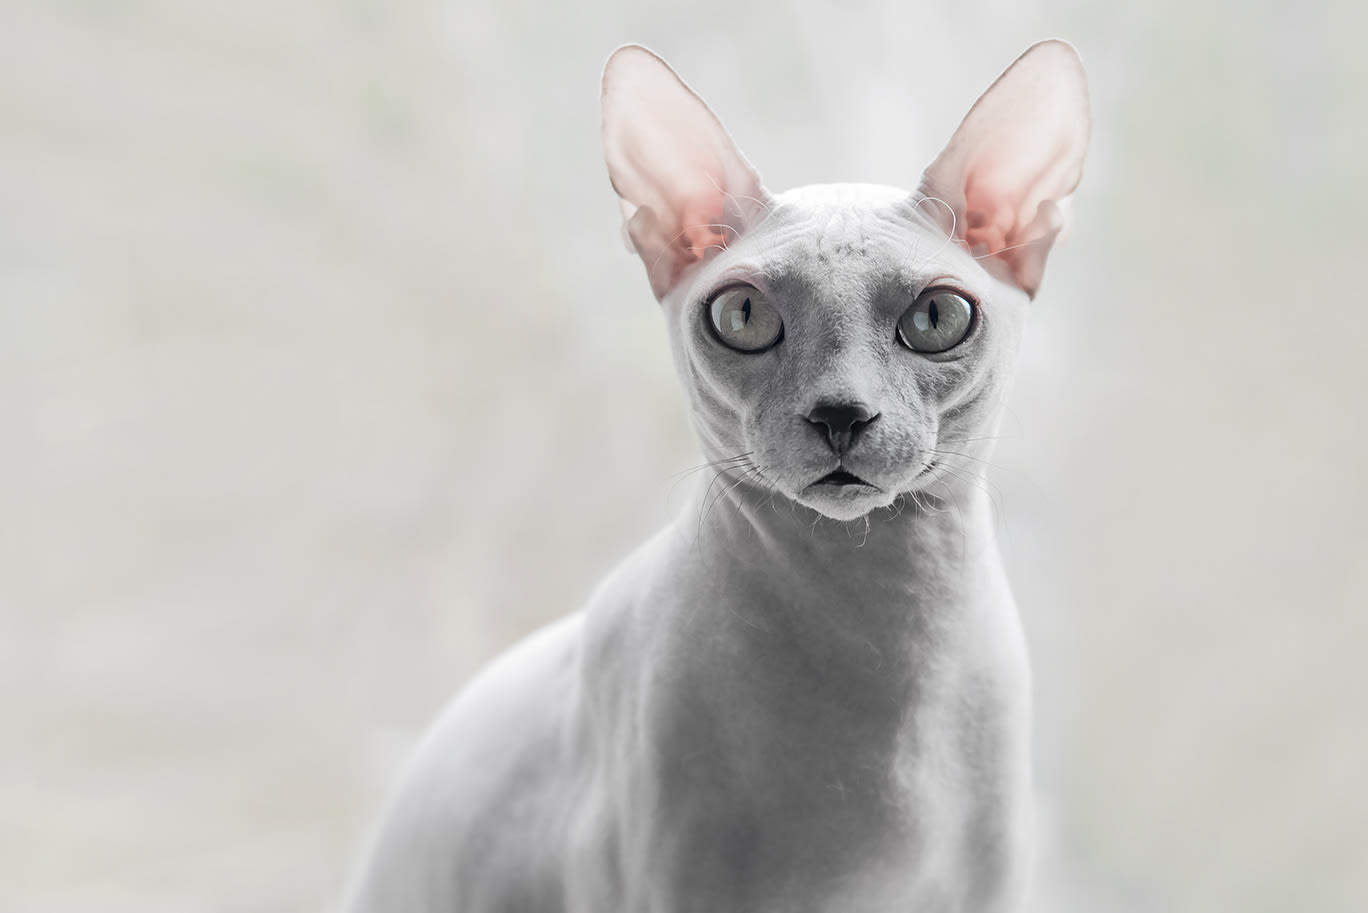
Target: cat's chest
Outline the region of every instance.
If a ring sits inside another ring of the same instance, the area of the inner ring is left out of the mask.
[[[879,913],[890,910],[968,910],[965,883],[994,884],[1010,881],[1011,854],[990,849],[1007,842],[1016,799],[1001,796],[968,798],[967,781],[950,771],[909,764],[895,776],[875,765],[793,763],[793,754],[780,750],[771,757],[769,769],[736,769],[726,784],[680,771],[656,780],[657,798],[636,845],[653,847],[649,867],[667,886],[672,905],[661,913],[701,913],[722,910],[749,910],[779,913]],[[699,763],[717,763],[695,753],[683,757]]]
[[[966,706],[977,698],[958,695],[949,681],[898,674],[894,656],[870,653],[864,675],[826,674],[812,656],[788,665],[779,676],[768,663],[710,665],[669,681],[653,705],[643,709],[644,763],[624,798],[640,812],[630,844],[652,848],[653,863],[680,889],[671,896],[696,898],[686,886],[711,885],[716,892],[702,910],[843,911],[905,909],[957,909],[945,893],[976,866],[981,877],[999,878],[1009,854],[983,852],[1006,841],[1022,798],[1008,773],[1015,762],[1008,745],[986,745],[971,734],[999,712],[991,706]]]

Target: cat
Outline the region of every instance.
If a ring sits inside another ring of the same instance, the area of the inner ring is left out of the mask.
[[[1020,624],[996,549],[990,504],[977,480],[994,440],[1026,315],[1081,174],[1090,130],[1086,81],[1075,49],[1056,39],[1031,46],[977,101],[914,192],[848,183],[770,194],[708,107],[663,60],[639,45],[621,47],[603,72],[603,140],[610,181],[620,199],[628,244],[641,258],[668,325],[672,352],[713,477],[678,519],[611,571],[582,610],[536,633],[489,665],[454,700],[417,749],[349,898],[354,913],[863,913],[1015,910],[1024,900],[1031,849],[1030,680]]]

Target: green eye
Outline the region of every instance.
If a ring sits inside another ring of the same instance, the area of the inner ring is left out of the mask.
[[[768,349],[782,337],[783,325],[778,311],[759,290],[751,286],[744,285],[724,289],[711,300],[709,308],[714,335],[726,346],[741,352],[754,353]]]
[[[898,322],[897,332],[902,343],[915,352],[931,354],[947,351],[961,342],[967,335],[972,322],[973,306],[966,297],[950,289],[938,288],[922,292]]]

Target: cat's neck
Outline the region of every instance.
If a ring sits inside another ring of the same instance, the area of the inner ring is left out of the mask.
[[[994,510],[986,490],[969,483],[946,489],[939,495],[905,496],[897,506],[855,521],[839,522],[743,481],[724,487],[720,478],[683,512],[678,522],[698,560],[696,566],[714,582],[722,605],[705,604],[700,610],[731,614],[758,632],[790,630],[805,638],[842,642],[866,641],[918,651],[940,648],[997,622],[988,616],[1012,611],[1009,603],[1003,606],[1001,568],[994,535]]]
[[[1023,754],[1030,685],[1021,631],[995,546],[993,505],[986,492],[969,485],[942,499],[909,499],[900,511],[876,512],[865,522],[837,523],[777,497],[739,485],[712,505],[708,495],[681,515],[672,537],[675,547],[645,592],[657,595],[646,618],[649,631],[639,651],[650,686],[630,689],[648,703],[641,714],[663,757],[677,757],[710,746],[727,760],[718,769],[743,771],[739,782],[770,782],[774,791],[800,790],[831,771],[872,771],[867,811],[873,816],[889,794],[903,795],[908,787],[897,772],[914,767],[929,745],[977,745],[976,773],[965,767],[954,776],[987,778],[970,789],[995,795],[1026,768],[1014,760]],[[974,734],[985,719],[995,721],[994,737],[986,743]]]

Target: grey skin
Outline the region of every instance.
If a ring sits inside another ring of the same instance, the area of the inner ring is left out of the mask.
[[[731,459],[671,524],[615,569],[579,612],[533,635],[488,666],[459,694],[427,735],[405,774],[348,902],[353,913],[861,913],[1011,910],[1024,896],[1030,845],[1029,672],[1018,618],[995,545],[990,507],[977,478],[990,453],[1042,256],[1002,262],[954,224],[983,223],[971,192],[935,186],[966,168],[932,166],[919,193],[860,185],[807,187],[770,197],[727,139],[719,215],[727,236],[710,251],[672,229],[699,201],[688,193],[674,217],[665,203],[629,199],[632,178],[617,167],[605,88],[605,143],[633,242],[661,299],[675,359],[707,460]],[[918,354],[899,341],[896,325],[917,293],[949,286],[976,303],[974,325],[962,343],[941,355]],[[708,301],[737,282],[753,285],[783,316],[783,340],[763,353],[743,354],[724,346],[711,326]],[[649,51],[620,49],[604,79],[658,78],[650,108],[702,105]],[[1074,172],[1027,209],[1033,226],[1057,232],[1059,206],[1078,179]],[[1024,54],[1026,75],[1078,65],[1071,48],[1055,41]],[[867,484],[819,484],[839,467]]]

